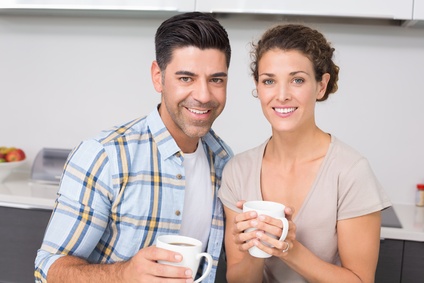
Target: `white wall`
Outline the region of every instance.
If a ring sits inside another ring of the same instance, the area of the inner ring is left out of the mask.
[[[154,55],[153,37],[158,24],[167,17],[162,15],[143,17],[76,15],[65,15],[1,14],[0,19],[0,145],[23,147],[29,158],[28,169],[37,153],[42,147],[71,148],[81,140],[93,136],[103,129],[149,113],[161,98],[152,88],[149,71]],[[424,60],[424,29],[411,29],[388,25],[325,23],[321,21],[308,23],[323,32],[336,48],[336,61],[341,68],[339,91],[326,102],[319,105],[317,111],[317,121],[323,130],[330,132],[356,148],[369,159],[378,177],[394,202],[401,203],[414,203],[415,183],[424,182],[424,93],[422,89]],[[269,125],[263,117],[258,101],[251,96],[253,85],[249,72],[249,43],[275,22],[261,19],[221,18],[230,35],[233,50],[226,110],[216,122],[214,128],[232,147],[237,153],[257,145],[265,140],[270,134]]]

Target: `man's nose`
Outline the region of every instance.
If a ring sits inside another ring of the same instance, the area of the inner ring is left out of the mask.
[[[192,94],[193,98],[202,103],[206,103],[210,101],[211,95],[211,90],[210,90],[208,82],[203,80],[199,80],[197,85]]]

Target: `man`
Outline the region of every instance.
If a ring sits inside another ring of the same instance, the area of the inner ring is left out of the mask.
[[[69,156],[62,178],[57,203],[35,262],[35,274],[36,282],[134,282],[164,282],[172,278],[169,282],[190,282],[192,271],[187,268],[158,264],[158,260],[180,262],[181,256],[177,253],[157,248],[154,244],[159,234],[179,234],[197,238],[203,242],[204,249],[214,258],[214,267],[205,282],[213,282],[223,239],[223,216],[222,207],[217,197],[223,167],[232,155],[232,151],[210,128],[225,106],[228,69],[231,55],[231,51],[227,33],[217,20],[206,14],[194,12],[174,16],[162,23],[155,36],[156,58],[151,67],[152,80],[156,91],[161,92],[161,102],[156,109],[147,116],[105,132],[93,139],[82,142]]]

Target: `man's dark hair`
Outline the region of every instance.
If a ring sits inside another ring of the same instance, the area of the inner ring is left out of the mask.
[[[157,30],[155,37],[155,41],[156,61],[163,72],[172,59],[173,51],[177,48],[192,46],[196,47],[202,50],[207,49],[217,49],[225,53],[227,66],[229,67],[231,55],[231,51],[230,44],[227,32],[219,22],[212,15],[199,12],[188,12],[190,13],[179,14],[170,18],[162,23]]]

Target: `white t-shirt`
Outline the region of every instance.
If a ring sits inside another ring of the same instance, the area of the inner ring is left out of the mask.
[[[202,144],[199,140],[198,146],[195,152],[190,154],[184,153],[184,159],[183,163],[186,174],[186,182],[184,206],[182,214],[182,222],[180,232],[181,235],[193,237],[203,242],[203,251],[206,250],[210,230],[213,206],[213,194],[210,173],[210,167]]]

